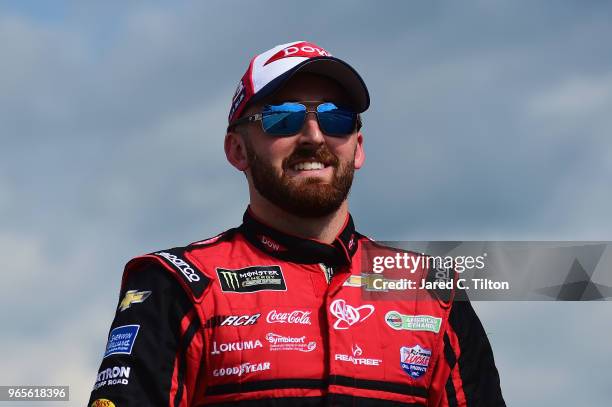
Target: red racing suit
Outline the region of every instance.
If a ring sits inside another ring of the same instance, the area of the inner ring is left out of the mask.
[[[367,292],[363,286],[363,263],[370,240],[356,232],[350,216],[332,245],[296,237],[275,230],[258,220],[247,209],[242,225],[213,238],[183,247],[160,251],[135,258],[126,265],[117,311],[111,327],[105,352],[89,402],[89,406],[207,406],[212,405],[263,406],[505,406],[489,340],[468,300],[459,300],[455,292],[446,292],[446,296],[424,289],[411,296],[390,296],[383,292]]]

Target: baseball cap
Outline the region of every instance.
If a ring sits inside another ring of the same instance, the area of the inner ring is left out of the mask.
[[[336,81],[345,89],[357,112],[361,113],[368,109],[370,102],[368,90],[363,80],[356,70],[344,61],[331,55],[328,51],[317,45],[306,41],[297,41],[279,45],[256,56],[251,60],[247,70],[239,82],[233,97],[228,118],[229,123],[240,117],[246,106],[263,99],[277,90],[297,72],[308,72],[326,76]]]

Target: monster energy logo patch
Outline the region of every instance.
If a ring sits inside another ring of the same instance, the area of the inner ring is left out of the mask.
[[[216,270],[223,293],[228,292],[249,293],[259,291],[286,291],[286,286],[281,267],[276,264],[271,266],[254,266],[236,270],[217,268]]]
[[[430,331],[431,332],[438,333],[440,329],[442,319],[427,315],[403,315],[396,311],[390,311],[385,316],[386,323],[392,328],[396,330]]]

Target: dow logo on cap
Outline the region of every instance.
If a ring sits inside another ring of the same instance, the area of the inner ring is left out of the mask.
[[[267,60],[264,64],[264,66],[281,59],[289,57],[301,57],[310,58],[320,56],[331,56],[331,54],[324,49],[314,44],[306,42],[301,42],[284,48],[275,54]]]

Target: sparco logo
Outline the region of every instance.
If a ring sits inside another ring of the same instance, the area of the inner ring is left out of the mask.
[[[285,323],[294,324],[311,325],[310,315],[312,311],[306,311],[296,310],[289,312],[277,312],[276,310],[272,310],[267,314],[266,321],[269,323]]]
[[[263,347],[261,341],[257,340],[251,340],[247,341],[243,341],[226,343],[220,343],[217,347],[217,342],[213,340],[211,354],[216,355],[227,352],[239,351],[246,350],[250,350]]]
[[[333,325],[334,329],[341,330],[347,329],[357,323],[365,320],[372,315],[375,309],[373,305],[366,304],[359,307],[354,307],[346,303],[346,301],[342,299],[337,299],[332,302],[329,309],[332,315],[334,315],[337,319]]]
[[[216,270],[219,280],[222,292],[250,293],[258,291],[286,291],[286,287],[284,277],[280,266],[275,265],[269,266],[253,266],[235,270],[229,269],[217,268]]]
[[[165,258],[178,268],[185,277],[191,282],[195,282],[200,281],[200,276],[196,274],[196,272],[192,269],[190,265],[188,264],[182,259],[176,256],[166,252],[159,252],[155,253]]]

